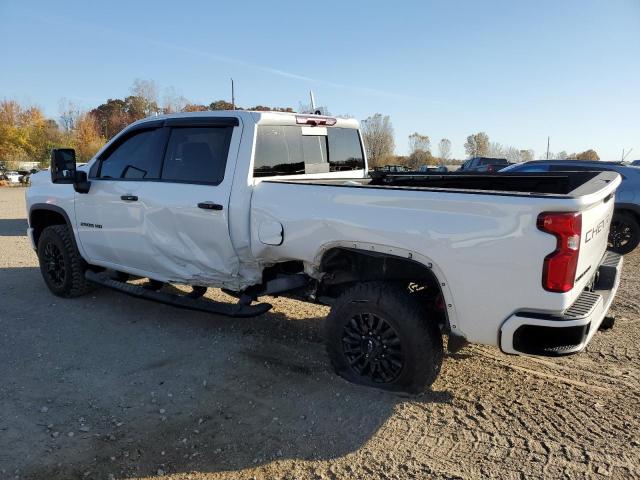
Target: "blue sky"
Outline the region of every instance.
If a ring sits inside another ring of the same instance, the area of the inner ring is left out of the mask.
[[[229,77],[235,79],[237,104],[244,106],[259,104],[297,107],[313,88],[317,101],[335,114],[348,114],[361,119],[378,112],[389,115],[395,128],[397,153],[407,153],[407,136],[414,131],[429,135],[434,145],[442,136],[452,140],[454,157],[463,158],[466,135],[485,130],[493,141],[543,154],[550,135],[552,151],[581,151],[594,147],[603,159],[619,159],[623,148],[634,148],[629,158],[640,158],[640,0],[583,1],[487,1],[393,2],[387,1],[253,2],[121,1],[95,2],[46,2],[1,0],[0,11],[0,96],[37,104],[51,117],[58,117],[59,100],[65,97],[89,109],[109,98],[126,97],[135,78],[152,79],[162,88],[173,87],[193,102],[206,103],[229,96]]]

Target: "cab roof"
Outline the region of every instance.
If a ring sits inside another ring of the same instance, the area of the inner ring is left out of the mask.
[[[298,113],[267,111],[227,110],[218,110],[214,111],[186,112],[159,115],[147,117],[136,122],[136,124],[152,121],[164,120],[176,118],[190,118],[233,117],[238,118],[244,123],[251,123],[271,125],[300,125],[298,118],[303,117],[311,119],[317,118],[319,120],[326,119],[335,120],[335,125],[327,125],[343,128],[359,128],[359,122],[351,118],[343,118],[302,113]]]

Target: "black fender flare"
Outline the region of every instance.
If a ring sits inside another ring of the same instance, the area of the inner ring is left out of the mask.
[[[73,236],[77,244],[77,240],[75,237],[75,230],[73,229],[73,225],[66,211],[62,207],[45,203],[34,203],[29,209],[28,223],[30,228],[34,228],[33,225],[33,218],[34,212],[43,210],[53,212],[60,215],[64,220],[66,224],[71,230],[73,232]],[[38,240],[34,234],[34,242],[36,246]]]

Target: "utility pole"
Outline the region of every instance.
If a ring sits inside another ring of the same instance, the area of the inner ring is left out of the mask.
[[[550,136],[548,136],[547,150],[546,155],[546,159],[549,160],[549,156],[550,142]]]
[[[232,77],[231,79],[231,89],[232,109],[235,110],[235,98],[234,85],[234,81]]]

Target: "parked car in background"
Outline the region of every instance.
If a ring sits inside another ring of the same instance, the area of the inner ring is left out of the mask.
[[[507,166],[511,165],[506,159],[502,158],[479,157],[475,157],[465,161],[458,171],[473,172],[496,172]]]
[[[5,172],[4,177],[5,175],[6,180],[10,182],[11,183],[19,183],[19,178],[20,180],[21,175],[19,172],[15,171],[8,171],[10,172]]]
[[[375,167],[374,166],[373,171],[380,172],[405,172],[409,171],[408,167],[407,167],[403,165],[383,165],[385,166]]]
[[[430,172],[439,172],[441,173],[448,172],[448,170],[446,166],[442,165],[437,166],[433,165],[423,165],[419,167],[418,171],[423,173]]]
[[[541,160],[512,165],[502,170],[501,173],[524,173],[529,172],[533,173],[579,171],[614,171],[620,174],[622,178],[622,182],[616,193],[615,208],[609,235],[609,249],[618,253],[625,254],[630,252],[636,248],[640,242],[640,167],[621,162],[588,161],[572,160]]]
[[[640,159],[636,160],[635,160],[629,163],[633,166],[637,166],[636,167],[640,166]]]

